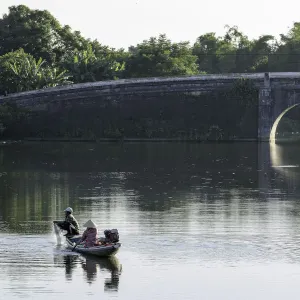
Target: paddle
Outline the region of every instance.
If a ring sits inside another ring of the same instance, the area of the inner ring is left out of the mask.
[[[76,248],[77,244],[75,244],[75,245],[72,249],[73,252],[75,248]]]
[[[75,243],[75,245],[72,250],[73,252],[75,248],[76,248],[79,243]]]

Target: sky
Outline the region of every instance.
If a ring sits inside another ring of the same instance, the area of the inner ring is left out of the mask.
[[[294,22],[300,22],[300,0],[275,1],[267,0],[253,0],[249,1],[237,0],[159,0],[90,0],[86,1],[68,0],[0,0],[0,15],[7,13],[9,6],[24,4],[32,9],[48,10],[63,25],[70,25],[72,29],[80,31],[84,37],[98,40],[102,44],[117,48],[127,48],[153,36],[157,36],[162,33],[166,34],[168,38],[175,42],[186,41],[194,43],[197,37],[208,32],[215,32],[219,37],[225,33],[225,25],[236,26],[251,39],[264,34],[271,34],[277,37],[281,33],[286,33],[292,27]]]

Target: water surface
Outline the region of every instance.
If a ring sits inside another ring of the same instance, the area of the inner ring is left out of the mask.
[[[71,295],[72,299],[183,299],[297,299],[298,295],[300,274],[299,195],[299,147],[249,143],[241,144],[179,144],[174,143],[91,144],[35,143],[28,145],[14,145],[0,148],[0,287],[3,299],[62,299]],[[114,260],[98,259],[83,256],[65,249],[64,245],[57,245],[51,221],[63,218],[63,209],[72,206],[80,226],[91,218],[97,223],[101,234],[106,228],[118,228],[123,246]]]

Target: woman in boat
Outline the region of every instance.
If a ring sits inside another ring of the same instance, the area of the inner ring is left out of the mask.
[[[97,226],[93,221],[89,220],[83,226],[87,228],[83,233],[80,243],[84,242],[85,247],[92,247],[99,244],[97,241],[97,236],[98,232],[97,230]]]

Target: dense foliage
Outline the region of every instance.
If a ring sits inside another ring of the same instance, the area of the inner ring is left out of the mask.
[[[236,27],[228,27],[226,33],[223,37],[219,37],[214,33],[207,33],[199,36],[193,46],[188,42],[173,43],[164,35],[153,37],[127,49],[129,50],[111,48],[101,44],[97,41],[84,38],[79,31],[72,31],[69,26],[63,26],[47,11],[33,10],[23,5],[9,7],[9,12],[0,19],[0,46],[1,94],[40,88],[68,83],[71,81],[75,83],[121,78],[186,75],[204,73],[284,71],[298,71],[300,67],[299,61],[300,51],[300,23],[295,23],[292,29],[286,34],[282,34],[278,41],[271,35],[264,35],[254,40],[250,40]],[[23,81],[18,85],[13,84],[20,76]],[[26,60],[21,67],[19,61]],[[18,72],[12,67],[17,64]]]

